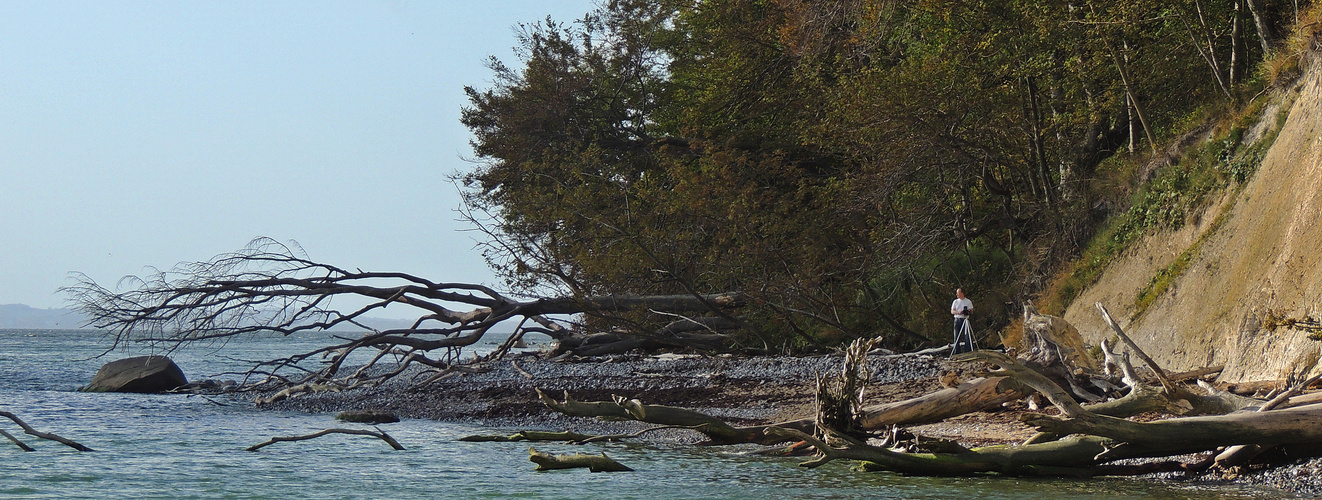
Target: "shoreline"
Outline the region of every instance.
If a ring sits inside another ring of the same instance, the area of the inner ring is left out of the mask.
[[[420,390],[408,388],[405,381],[394,381],[375,387],[301,395],[256,406],[260,409],[328,413],[350,410],[388,411],[399,417],[476,424],[509,431],[525,430],[572,431],[596,434],[622,433],[640,430],[649,425],[634,421],[614,422],[563,415],[545,408],[533,390],[538,387],[554,398],[564,398],[564,391],[580,402],[610,400],[614,395],[638,399],[649,404],[683,407],[708,414],[736,425],[767,424],[813,416],[817,376],[839,371],[842,360],[840,355],[755,357],[678,355],[625,355],[566,360],[544,360],[530,353],[487,363],[484,372],[457,375]],[[869,355],[873,375],[865,396],[866,405],[917,397],[941,389],[940,374],[952,369],[944,357],[910,354]],[[936,423],[910,427],[917,434],[953,440],[970,447],[1019,443],[1035,432],[1017,420],[1027,409],[1023,402],[1016,402],[997,412],[976,412]],[[1311,480],[1322,472],[1322,457],[1301,462],[1231,477],[1204,475],[1186,478],[1173,474],[1150,474],[1136,478],[1213,485],[1235,484],[1271,487],[1302,498],[1322,496],[1322,485]],[[693,443],[702,439],[697,433],[679,430],[648,434],[649,439],[673,443]]]
[[[375,387],[301,395],[258,406],[265,409],[322,412],[353,410],[388,411],[402,418],[473,422],[498,427],[541,428],[564,426],[580,430],[599,423],[593,419],[570,417],[549,410],[537,399],[536,388],[555,398],[563,398],[566,392],[577,401],[611,400],[613,396],[635,398],[649,404],[685,407],[738,424],[763,424],[812,416],[817,375],[838,372],[843,359],[838,354],[808,357],[755,357],[678,355],[668,354],[656,356],[623,355],[552,361],[529,354],[486,363],[481,373],[459,374],[422,389],[408,388],[406,380],[397,380]],[[912,386],[914,395],[927,392],[945,361],[922,355],[870,356],[874,386]]]

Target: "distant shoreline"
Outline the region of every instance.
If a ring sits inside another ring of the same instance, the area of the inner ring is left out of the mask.
[[[76,310],[68,308],[52,308],[48,309],[36,308],[22,304],[2,304],[0,308],[0,330],[96,330],[86,327],[89,320],[87,316]],[[363,318],[358,321],[369,327],[381,330],[410,328],[415,320],[409,319],[380,318]],[[364,331],[356,329],[335,329],[329,331]]]

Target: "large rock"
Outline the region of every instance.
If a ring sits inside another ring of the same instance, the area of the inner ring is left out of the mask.
[[[82,390],[92,392],[160,393],[189,384],[181,369],[170,358],[163,356],[140,356],[113,361],[102,366],[89,384]]]

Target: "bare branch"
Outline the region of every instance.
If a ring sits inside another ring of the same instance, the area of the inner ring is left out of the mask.
[[[81,444],[54,434],[38,431],[12,413],[7,411],[0,411],[0,417],[4,417],[9,419],[21,427],[25,433],[39,438],[58,442],[79,451],[93,451],[93,450]],[[5,432],[4,436],[6,437],[26,451],[34,451],[30,448]]]
[[[502,357],[525,331],[539,331],[562,341],[577,333],[549,316],[610,315],[632,311],[697,312],[725,315],[724,310],[742,307],[748,300],[738,293],[700,295],[563,297],[516,300],[483,285],[436,282],[405,273],[350,270],[310,260],[298,246],[259,237],[243,249],[202,262],[183,263],[168,271],[156,270],[144,277],[132,276],[119,281],[126,291],[107,290],[86,275],[77,275],[77,284],[63,289],[90,319],[87,326],[109,332],[113,339],[112,348],[128,343],[142,343],[168,351],[191,342],[218,341],[255,333],[293,334],[349,327],[370,330],[357,338],[337,337],[338,343],[278,359],[256,362],[248,375],[266,375],[257,386],[331,385],[348,388],[361,383],[379,383],[405,373],[409,365],[422,364],[435,371],[422,384],[438,381],[459,364],[461,350],[478,342],[500,322],[519,321],[515,331],[489,359]],[[413,311],[415,319],[408,328],[377,330],[366,329],[362,320],[371,312],[388,307]],[[363,359],[352,355],[367,351],[366,364],[347,374],[340,374],[348,362]],[[646,325],[635,323],[631,335],[656,336],[656,331],[645,331]],[[300,365],[320,357],[327,363],[313,370]],[[700,342],[671,335],[673,344]],[[383,371],[370,368],[393,360],[394,364]],[[278,376],[278,372],[300,372],[295,377]],[[542,328],[524,329],[529,320]]]
[[[393,438],[378,428],[376,432],[363,429],[354,429],[332,428],[316,432],[308,435],[285,437],[273,437],[266,441],[245,449],[245,451],[257,451],[266,446],[279,442],[287,442],[307,440],[331,434],[340,434],[363,435],[376,437],[384,441],[396,450],[404,450],[404,447]]]

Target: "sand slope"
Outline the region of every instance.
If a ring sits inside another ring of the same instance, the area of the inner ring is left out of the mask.
[[[1307,331],[1287,326],[1271,326],[1287,319],[1322,319],[1322,67],[1314,65],[1280,101],[1289,108],[1288,117],[1255,176],[1237,193],[1228,194],[1180,230],[1155,234],[1133,247],[1104,273],[1099,282],[1079,296],[1064,316],[1093,344],[1109,334],[1093,305],[1100,300],[1145,350],[1167,369],[1178,370],[1225,363],[1222,381],[1277,379],[1301,359],[1306,364],[1316,361],[1321,343],[1307,339]],[[1151,277],[1193,244],[1223,211],[1229,217],[1201,246],[1189,269],[1140,318],[1132,319],[1135,296]],[[1269,106],[1262,119],[1264,124],[1276,123],[1276,112]]]

